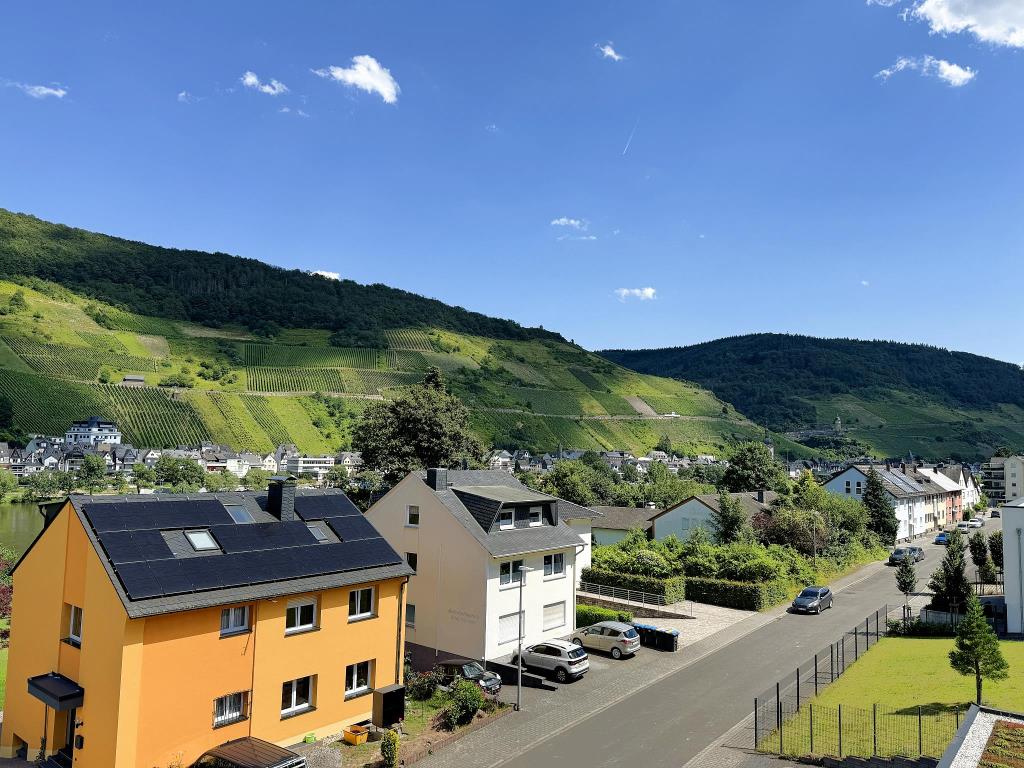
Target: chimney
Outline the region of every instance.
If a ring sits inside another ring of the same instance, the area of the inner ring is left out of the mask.
[[[756,498],[759,503],[764,504],[765,502],[765,490],[761,489],[756,491]]]
[[[447,490],[448,486],[447,469],[443,468],[429,468],[427,471],[427,485],[435,491],[442,491]]]
[[[276,518],[283,522],[296,521],[295,508],[296,480],[291,476],[275,476],[270,479],[268,489],[268,512]]]
[[[901,462],[900,467],[901,470],[904,475],[906,475],[906,464]]]

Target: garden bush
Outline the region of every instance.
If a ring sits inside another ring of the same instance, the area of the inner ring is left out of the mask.
[[[718,579],[692,578],[687,580],[687,592],[689,599],[698,602],[745,610],[760,611],[786,601],[789,596],[789,582],[785,580],[774,580],[757,583],[747,583]]]
[[[453,683],[447,696],[447,702],[439,714],[440,725],[445,729],[450,731],[469,723],[484,703],[485,698],[478,685],[467,680],[459,678]]]
[[[940,638],[955,637],[955,628],[946,623],[926,622],[917,617],[907,622],[897,619],[887,619],[887,636],[894,637]]]
[[[425,701],[430,699],[436,691],[440,680],[439,674],[434,671],[422,673],[413,675],[407,680],[406,685],[409,696],[414,700],[419,701]]]
[[[380,744],[381,762],[384,768],[397,768],[399,761],[399,739],[398,734],[393,730],[389,729],[383,732]]]
[[[613,571],[601,568],[583,568],[581,580],[586,582],[664,596],[666,603],[673,603],[685,599],[686,593],[685,587],[686,579],[682,575],[668,578],[657,578]]]
[[[633,619],[633,614],[627,611],[618,611],[598,606],[582,605],[576,605],[576,627],[585,627],[603,621],[614,621],[631,622]]]

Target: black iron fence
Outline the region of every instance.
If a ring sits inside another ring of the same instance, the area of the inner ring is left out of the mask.
[[[822,649],[754,700],[754,731],[755,749],[763,752],[788,755],[873,756],[939,756],[959,726],[960,710],[934,706],[905,710],[885,709],[877,706],[867,709],[843,706],[823,706],[812,702],[815,696],[840,677],[886,634],[887,620],[891,618],[906,618],[904,607],[886,605],[868,616],[835,642]]]

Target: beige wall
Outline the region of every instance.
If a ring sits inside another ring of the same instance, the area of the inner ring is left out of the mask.
[[[694,497],[675,507],[667,510],[653,520],[653,538],[658,539],[663,539],[673,534],[681,539],[687,539],[696,527],[702,527],[709,531],[711,527],[710,522],[712,511],[707,505]]]

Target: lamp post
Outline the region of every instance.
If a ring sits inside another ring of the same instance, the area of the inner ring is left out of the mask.
[[[522,660],[523,620],[523,587],[527,572],[534,570],[522,564],[517,570],[519,573],[519,609],[517,618],[518,622],[518,641],[517,664],[517,694],[516,698],[515,711],[520,711],[521,707],[522,673],[523,664]]]

